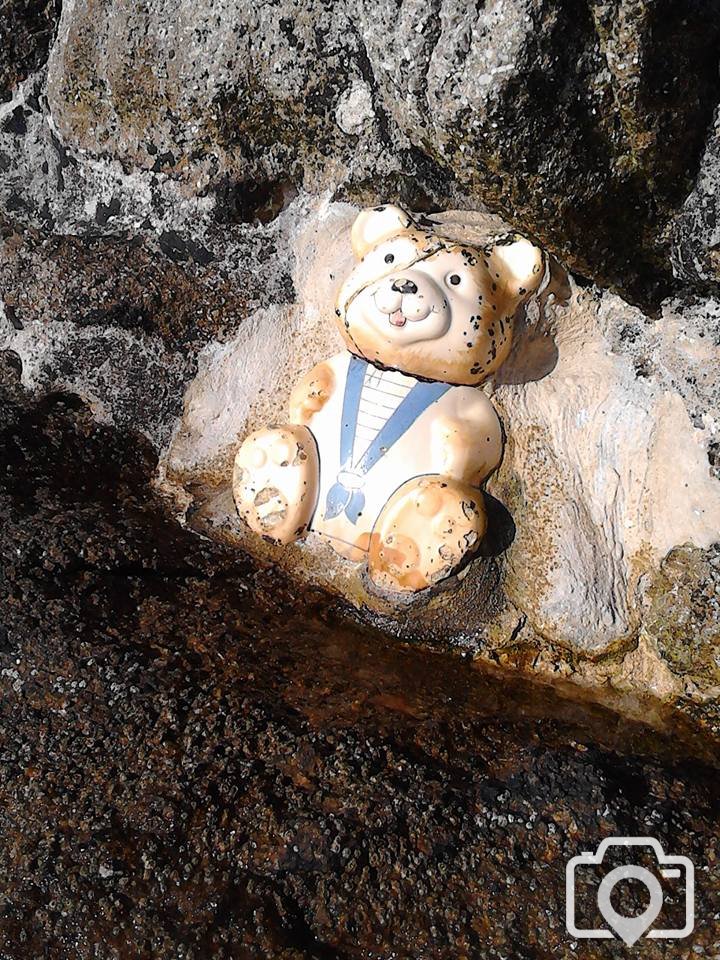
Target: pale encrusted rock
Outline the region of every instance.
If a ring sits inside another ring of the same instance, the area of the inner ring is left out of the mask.
[[[687,542],[706,550],[720,535],[720,484],[711,469],[711,453],[720,433],[717,411],[720,376],[719,313],[713,303],[666,302],[660,319],[649,318],[614,295],[571,285],[563,303],[552,296],[532,305],[512,354],[489,387],[508,436],[503,463],[488,490],[511,514],[516,534],[505,555],[504,592],[538,635],[571,650],[601,654],[633,640],[642,622],[642,597],[646,582],[669,552]],[[165,469],[182,482],[209,482],[215,491],[227,483],[233,451],[247,430],[284,418],[288,394],[299,373],[342,346],[327,309],[351,263],[348,236],[354,208],[304,198],[284,219],[294,237],[296,306],[258,314],[224,345],[209,343],[200,359],[198,375],[188,388],[182,421],[168,450]],[[340,576],[348,565],[313,560],[313,546],[285,549],[292,565],[356,597],[357,583]],[[449,213],[442,216],[444,231],[468,238],[501,229],[503,223],[488,216]],[[209,512],[221,526],[223,515],[235,525],[229,500],[220,498]],[[463,621],[447,602],[446,637],[461,633]],[[460,589],[466,592],[486,561],[479,560]],[[484,623],[484,611],[477,610],[477,627]]]
[[[720,536],[720,483],[711,475],[709,453],[719,431],[717,397],[720,386],[720,349],[713,328],[699,330],[680,305],[665,304],[662,321],[653,321],[611,294],[573,288],[567,306],[549,304],[530,329],[532,338],[550,340],[557,359],[533,369],[524,361],[522,337],[509,364],[500,370],[494,396],[502,410],[509,439],[507,454],[491,490],[512,510],[518,534],[508,553],[508,592],[539,633],[553,641],[598,653],[633,634],[640,623],[638,604],[644,577],[675,547],[688,541],[706,549]],[[617,344],[628,326],[646,331],[644,362],[632,361]]]

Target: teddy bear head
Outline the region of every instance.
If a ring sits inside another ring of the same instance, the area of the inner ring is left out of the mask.
[[[339,291],[336,315],[349,350],[377,365],[422,378],[456,384],[477,384],[498,368],[510,351],[515,313],[540,284],[543,276],[543,258],[541,250],[517,234],[506,235],[482,247],[461,245],[415,223],[405,211],[391,204],[361,211],[352,227],[351,244],[357,262]]]

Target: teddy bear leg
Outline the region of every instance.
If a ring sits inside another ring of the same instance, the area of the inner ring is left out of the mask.
[[[401,486],[390,498],[378,517],[371,537],[368,558],[368,570],[371,580],[381,588],[396,592],[414,592],[435,584],[458,569],[464,559],[478,548],[486,529],[487,520],[481,491],[464,482],[437,475],[414,478]]]
[[[319,482],[319,461],[316,443],[313,435],[307,427],[299,425],[264,427],[249,435],[240,446],[235,458],[233,474],[233,494],[239,515],[255,533],[275,542],[284,544],[300,538],[306,533],[317,503]]]

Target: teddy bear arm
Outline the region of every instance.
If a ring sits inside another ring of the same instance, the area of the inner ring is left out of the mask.
[[[440,475],[475,485],[480,484],[498,465],[502,456],[502,431],[495,412],[491,408],[472,411],[472,415],[465,417],[437,416],[432,428],[432,460],[434,468]]]
[[[289,416],[292,423],[302,425],[307,425],[314,415],[322,408],[332,395],[335,385],[335,376],[331,366],[328,362],[324,361],[318,364],[305,374],[292,390],[289,403]]]

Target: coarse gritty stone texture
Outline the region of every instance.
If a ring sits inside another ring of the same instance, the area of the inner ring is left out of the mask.
[[[672,759],[671,745],[599,708],[581,708],[530,685],[475,673],[470,682],[464,664],[395,644],[338,618],[321,593],[300,595],[276,573],[256,570],[247,558],[183,532],[161,512],[149,485],[155,458],[148,443],[96,423],[76,397],[56,396],[32,402],[17,385],[13,364],[4,363],[0,432],[4,461],[0,542],[3,624],[0,654],[0,725],[4,746],[0,764],[0,951],[5,958],[237,958],[464,957],[528,959],[577,956],[564,927],[565,862],[611,834],[653,834],[671,851],[691,856],[698,866],[697,928],[683,946],[712,950],[719,887],[716,843],[719,815],[714,770]],[[648,959],[677,956],[675,942],[647,940],[637,954]],[[599,943],[593,957],[617,957],[615,944]]]
[[[717,686],[720,682],[720,544],[715,544],[710,550],[702,551],[686,546],[674,550],[664,559],[657,579],[648,591],[649,613],[647,618],[649,634],[655,635],[660,652],[677,673],[697,680],[701,677]]]
[[[60,14],[60,0],[3,0],[0,4],[0,102],[9,100],[18,84],[45,62]],[[23,122],[20,115],[16,122]]]
[[[672,225],[672,263],[675,274],[678,278],[714,292],[720,287],[720,225],[718,221],[718,184],[720,180],[720,117],[716,114],[714,126],[709,132],[699,170],[693,187]]]
[[[183,180],[191,193],[213,192],[224,177],[236,182],[292,180],[314,191],[331,186],[381,199],[427,200],[445,207],[463,195],[470,207],[486,202],[550,247],[577,271],[650,302],[672,281],[666,226],[691,187],[718,94],[718,6],[716,0],[674,4],[671,0],[549,3],[544,0],[499,0],[465,10],[444,0],[365,1],[355,4],[289,1],[249,5],[153,2],[143,5],[79,0],[66,6],[50,61],[48,95],[54,125],[64,145],[131,166],[161,171]]]
[[[91,398],[97,416],[144,432],[160,447],[168,440],[176,417],[180,414],[183,386],[196,373],[197,353],[209,339],[220,340],[265,303],[277,307],[295,295],[288,269],[289,254],[274,225],[251,228],[243,224],[212,225],[200,243],[167,228],[147,237],[128,230],[79,236],[46,232],[8,218],[0,227],[0,282],[5,320],[0,331],[0,343],[11,331],[15,350],[24,356],[24,375],[38,388],[78,389]]]

